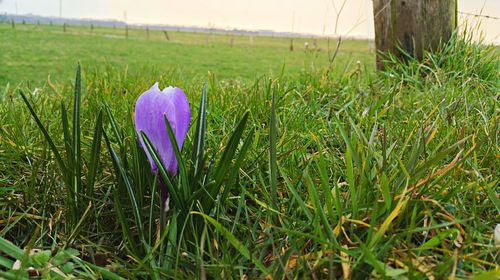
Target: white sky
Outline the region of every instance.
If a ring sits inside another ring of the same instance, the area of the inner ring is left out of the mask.
[[[343,0],[4,0],[0,0],[0,13],[34,14],[48,16],[59,16],[59,3],[62,3],[62,17],[83,18],[110,19],[124,20],[125,10],[127,23],[187,25],[196,26],[213,26],[221,28],[268,29],[279,31],[290,31],[323,35],[335,35],[335,11],[339,9]],[[337,28],[337,35],[373,38],[372,0],[348,0],[341,14]],[[459,0],[459,12],[480,13],[500,18],[500,0]],[[482,26],[488,41],[500,42],[500,20],[494,19],[483,19]]]

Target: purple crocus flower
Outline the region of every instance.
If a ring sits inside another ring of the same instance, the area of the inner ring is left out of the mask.
[[[161,92],[156,82],[152,87],[141,95],[136,102],[134,117],[135,127],[138,134],[140,142],[147,155],[154,173],[157,173],[158,168],[149,153],[141,136],[140,131],[144,132],[150,140],[152,144],[156,149],[164,166],[172,176],[176,175],[178,164],[174,152],[172,144],[169,137],[164,119],[165,114],[171,126],[180,150],[182,149],[183,143],[187,133],[190,121],[190,109],[188,100],[184,93],[181,89],[174,87],[167,87]]]

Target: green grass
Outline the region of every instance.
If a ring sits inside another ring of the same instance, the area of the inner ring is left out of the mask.
[[[137,74],[155,69],[162,73],[173,72],[180,72],[194,79],[203,79],[210,70],[221,79],[235,79],[249,81],[267,75],[278,76],[285,64],[285,73],[297,78],[303,70],[321,69],[326,65],[327,59],[328,42],[324,39],[317,39],[320,52],[304,51],[304,42],[312,39],[294,39],[295,51],[289,51],[290,39],[285,38],[255,37],[239,36],[235,37],[233,45],[230,44],[231,35],[176,32],[169,32],[171,41],[166,41],[162,32],[151,30],[149,40],[144,30],[130,30],[127,40],[123,29],[103,28],[96,28],[91,32],[90,27],[68,27],[64,33],[61,26],[35,25],[16,25],[16,29],[12,29],[10,25],[0,24],[1,43],[0,86],[10,83],[13,87],[22,81],[33,86],[43,85],[47,80],[49,75],[52,82],[72,80],[74,66],[79,61],[85,66],[103,71],[107,65],[117,67],[131,74]],[[339,63],[347,63],[354,52],[357,59],[373,65],[372,55],[368,54],[368,41],[345,41],[340,53]],[[331,40],[331,50],[337,44]]]
[[[393,279],[498,278],[498,248],[492,235],[500,212],[498,181],[500,63],[496,50],[473,42],[467,33],[457,37],[435,54],[427,54],[423,62],[411,60],[405,65],[390,57],[387,71],[376,74],[372,56],[363,52],[363,42],[345,43],[331,72],[325,70],[327,53],[311,56],[301,51],[289,52],[286,38],[256,38],[253,45],[228,46],[223,34],[207,45],[202,34],[172,33],[179,42],[163,42],[161,33],[140,39],[141,30],[130,31],[129,40],[104,38],[100,34],[114,29],[94,30],[95,34],[81,34],[84,28],[63,34],[58,26],[18,26],[15,32],[2,25],[2,48],[0,112],[0,276],[9,279],[26,277],[25,270],[9,270],[15,260],[23,260],[23,267],[33,266],[46,277],[63,277],[50,267],[58,267],[66,277],[116,279],[120,277],[161,279],[264,278],[268,273],[276,279],[371,278]],[[134,102],[157,79],[162,86],[175,85],[185,89],[191,105],[192,123],[182,154],[185,168],[169,183],[179,194],[166,218],[160,215],[156,181],[139,146],[131,119]],[[81,102],[75,97],[74,72],[78,60],[83,64]],[[104,135],[100,152],[96,152],[100,110]],[[41,123],[37,124],[17,90],[23,91]],[[199,131],[205,131],[203,155],[193,152],[200,144]],[[43,125],[54,144],[53,148],[38,127]],[[61,100],[68,115],[80,111],[72,117],[61,118]],[[207,90],[207,103],[201,102],[204,83]],[[50,72],[53,86],[44,82]],[[27,256],[33,247],[43,251]],[[58,162],[54,149],[62,156]],[[285,59],[285,74],[280,75]]]

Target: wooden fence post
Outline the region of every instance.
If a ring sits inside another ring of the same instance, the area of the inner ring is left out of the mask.
[[[166,40],[169,41],[170,41],[170,38],[168,32],[165,30],[163,30],[164,35]]]
[[[429,50],[436,49],[440,43],[448,41],[457,25],[457,0],[373,0],[375,28],[375,40],[377,51],[377,69],[383,69],[382,58],[384,53],[392,53],[404,60],[404,56],[402,52],[398,50],[398,46],[407,53],[421,60],[424,50]]]

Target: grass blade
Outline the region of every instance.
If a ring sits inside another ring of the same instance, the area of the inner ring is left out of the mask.
[[[74,191],[73,192],[74,197],[75,209],[79,208],[78,194],[82,193],[81,180],[81,134],[80,119],[81,97],[81,67],[79,63],[77,68],[75,84],[75,88],[73,116],[73,148],[75,159],[73,178],[73,182],[72,186]]]
[[[484,187],[488,196],[495,207],[498,213],[499,215],[500,213],[500,200],[497,195],[493,188],[496,186],[498,186],[499,180],[496,180]]]
[[[206,185],[208,193],[208,197],[213,199],[207,199],[202,202],[203,208],[207,211],[211,210],[215,198],[219,192],[221,187],[222,183],[227,176],[229,172],[229,167],[235,154],[244,130],[250,113],[246,112],[240,121],[230,138],[228,143],[225,148],[223,154],[213,177],[215,182],[208,187],[208,185]]]
[[[61,101],[61,111],[62,123],[63,129],[64,141],[66,152],[67,163],[69,170],[72,170],[74,165],[74,158],[72,144],[73,141],[70,133],[67,114],[67,110],[63,101]]]
[[[334,210],[334,199],[329,185],[327,172],[325,164],[323,157],[320,156],[318,166],[321,183],[320,183],[323,193],[325,197],[325,202],[329,217],[330,217],[330,222],[335,223],[336,220],[340,219],[341,213],[337,213],[337,217],[335,214],[333,210]]]
[[[224,202],[229,194],[233,187],[237,185],[236,182],[238,179],[238,175],[240,171],[240,168],[245,158],[245,156],[248,150],[253,142],[254,136],[253,138],[254,132],[252,129],[251,131],[243,143],[242,147],[240,149],[238,157],[231,170],[231,172],[229,176],[228,177],[228,181],[230,182],[226,188],[225,186],[223,193],[221,197],[220,203],[224,206]]]
[[[312,222],[313,216],[309,209],[307,207],[301,195],[297,190],[297,188],[293,186],[288,177],[284,172],[284,171],[280,170],[281,176],[283,179],[285,184],[288,188],[290,191],[293,197],[297,202],[299,206],[302,211],[306,216],[309,222]],[[297,184],[297,185],[302,183],[302,181],[303,177],[302,177]]]
[[[191,193],[188,184],[189,181],[187,175],[186,166],[181,154],[181,152],[174,133],[166,114],[164,116],[164,121],[166,125],[168,135],[170,139],[175,156],[177,160],[178,166],[178,170],[179,172],[178,177],[181,184],[180,188],[181,187],[184,193],[184,201],[188,201]]]
[[[278,209],[277,204],[278,199],[277,194],[277,154],[276,150],[277,146],[277,129],[275,107],[275,93],[273,90],[272,97],[272,101],[270,117],[269,140],[269,172],[270,176],[269,180],[271,196],[272,203],[274,209]],[[269,82],[268,91],[272,90],[271,89],[271,82]]]
[[[166,256],[163,260],[163,266],[168,269],[170,269],[174,260],[175,260],[177,256],[176,251],[177,253],[177,241],[178,237],[177,234],[179,230],[177,219],[179,213],[174,213],[172,216],[168,226],[168,242],[162,242],[161,245],[162,245],[161,252],[165,250],[166,254],[164,255]],[[164,233],[167,234],[167,232]],[[166,245],[166,250],[165,247]]]
[[[186,201],[181,199],[178,188],[173,185],[169,175],[164,166],[156,150],[147,136],[142,130],[141,132],[141,136],[143,139],[147,149],[158,168],[158,171],[167,185],[169,194],[170,194],[175,205],[176,205],[182,209],[187,210],[186,204],[187,206]]]
[[[159,180],[157,174],[153,180],[153,184],[150,193],[149,214],[149,229],[148,244],[153,244],[153,239],[156,227],[155,228],[154,215],[154,211],[156,202],[155,199],[156,195],[158,191],[158,186]]]
[[[371,239],[368,247],[372,249],[383,236],[389,228],[391,224],[396,217],[401,214],[405,207],[408,201],[408,199],[403,197],[392,211],[387,217],[377,231],[372,239]]]
[[[120,148],[121,149],[123,149],[124,146],[123,141],[123,137],[121,133],[118,125],[115,118],[114,117],[108,104],[104,102],[104,107],[113,132]]]
[[[23,100],[27,106],[30,112],[42,133],[44,134],[45,138],[54,154],[56,161],[58,164],[63,174],[67,174],[67,169],[61,156],[58,150],[48,132],[41,122],[41,121],[31,105],[24,94],[21,91],[20,94]]]
[[[215,172],[215,176],[216,185],[219,186],[222,182],[227,173],[233,157],[235,153],[244,130],[249,116],[248,112],[246,112],[238,124],[236,128],[230,138],[228,143],[225,148],[221,159],[219,163]],[[217,193],[211,192],[212,196]]]
[[[23,250],[19,248],[11,242],[1,237],[0,238],[0,251],[14,259],[19,260],[23,259],[23,258],[25,254],[24,250]]]
[[[103,277],[103,279],[117,280],[121,280],[126,279],[110,271],[106,268],[100,267],[91,263],[85,262],[85,263],[87,266],[101,274]]]
[[[252,256],[248,248],[243,245],[233,234],[217,221],[211,217],[200,212],[191,212],[192,214],[196,214],[201,216],[215,227],[236,249],[239,253],[249,260],[266,276],[270,275],[265,266],[257,259]]]
[[[192,173],[192,178],[196,178],[199,172],[203,169],[204,155],[204,150],[206,127],[206,118],[207,96],[207,88],[205,83],[202,90],[202,95],[199,107],[198,117],[195,134],[194,141],[192,147],[192,162],[193,166]],[[194,184],[197,182],[191,182]]]
[[[135,255],[139,255],[139,250],[136,244],[136,242],[132,236],[131,227],[130,223],[128,221],[124,212],[124,208],[119,198],[120,194],[117,188],[115,188],[114,191],[113,195],[115,208],[117,215],[117,219],[119,222],[121,226],[124,236],[127,241],[127,248]]]
[[[358,215],[358,199],[356,181],[354,175],[354,169],[352,156],[351,151],[350,149],[347,149],[345,153],[346,170],[347,176],[347,180],[349,188],[352,206],[353,218],[356,219]]]
[[[313,182],[306,169],[306,173],[304,177],[308,192],[314,206],[315,210],[319,215],[321,222],[321,223],[324,227],[324,229],[326,232],[330,241],[333,245],[338,245],[337,240],[330,224],[324,212],[321,201],[320,200],[319,195]]]
[[[87,188],[86,193],[88,197],[91,193],[92,195],[93,187],[95,182],[95,178],[99,163],[99,159],[101,147],[102,131],[102,111],[99,111],[95,126],[92,146],[90,158],[90,162],[89,171],[87,177]]]
[[[472,280],[484,280],[495,279],[499,279],[500,277],[500,268],[496,268],[498,269],[491,270],[477,275],[469,279]]]
[[[0,267],[3,267],[7,269],[11,269],[14,263],[15,262],[11,260],[2,256],[0,256]]]
[[[144,230],[144,225],[141,213],[141,209],[139,207],[138,199],[136,196],[133,185],[131,181],[128,177],[125,168],[124,168],[120,159],[112,147],[107,136],[105,132],[103,134],[105,139],[111,156],[117,173],[120,177],[125,186],[130,200],[133,213],[136,223],[141,241],[145,241]]]

